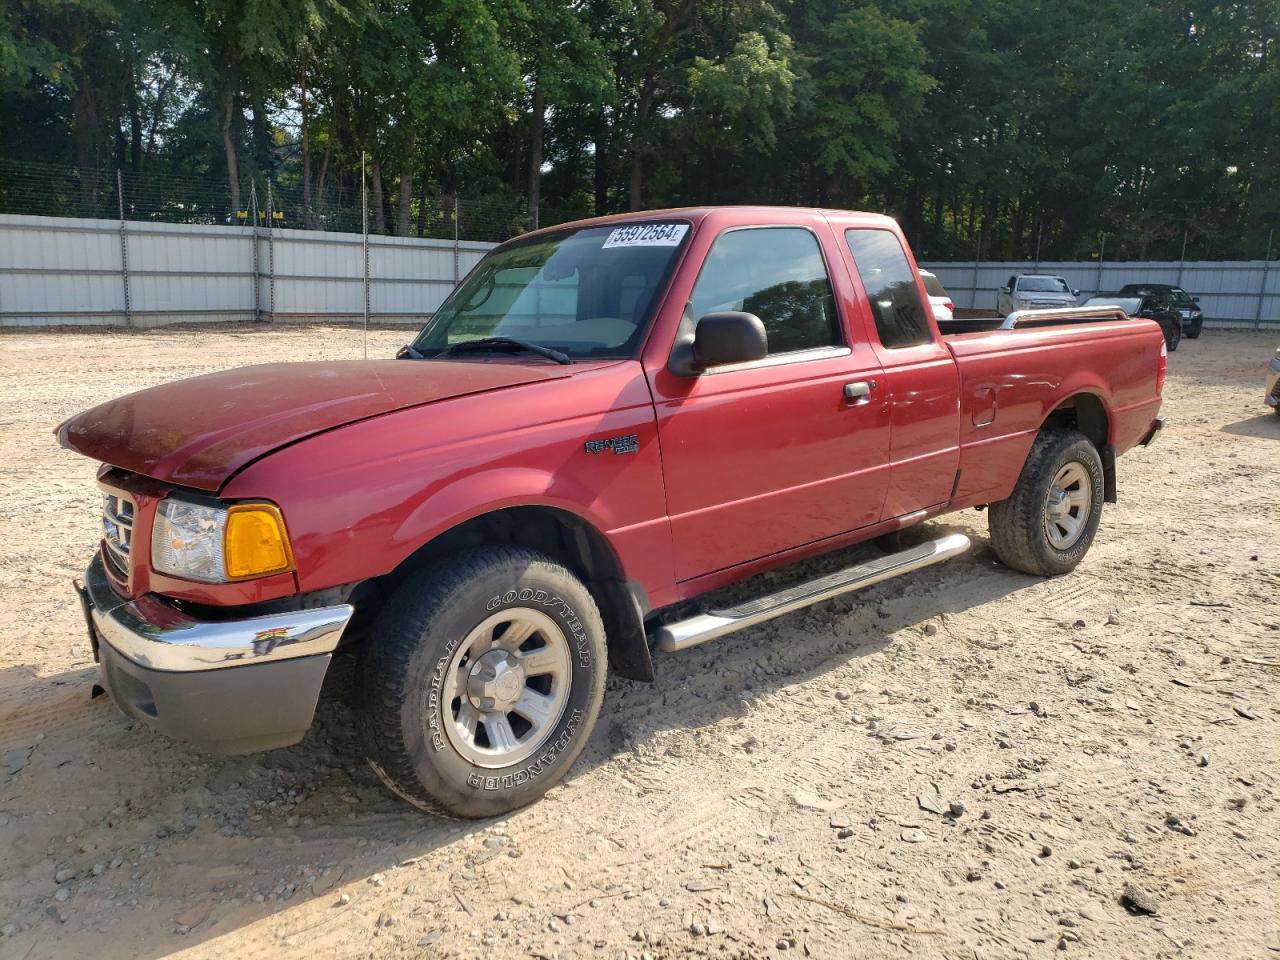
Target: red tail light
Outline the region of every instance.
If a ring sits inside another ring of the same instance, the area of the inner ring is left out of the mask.
[[[945,307],[950,311],[954,311],[954,303],[950,300],[945,300]]]
[[[1166,378],[1168,358],[1167,348],[1166,343],[1162,341],[1160,345],[1157,368],[1156,381],[1157,394],[1162,394]]]

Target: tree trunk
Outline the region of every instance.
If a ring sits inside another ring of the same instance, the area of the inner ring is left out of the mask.
[[[177,72],[173,71],[161,84],[157,92],[151,120],[148,130],[145,154],[149,159],[154,154],[157,131],[164,113],[164,107],[177,76]]]
[[[380,165],[375,160],[371,165],[372,191],[372,205],[374,212],[374,231],[379,234],[386,234],[386,221],[384,209],[384,195]]]
[[[240,193],[238,159],[231,129],[235,106],[235,93],[225,92],[222,99],[222,112],[221,133],[225,159],[229,194],[229,221],[234,224],[237,220],[240,207]]]
[[[643,157],[638,148],[633,151],[630,167],[628,185],[628,210],[635,211],[642,209],[643,183]]]
[[[263,96],[258,94],[254,96],[252,105],[253,115],[253,124],[252,128],[255,172],[263,176],[270,176],[273,172],[272,146],[269,119]]]
[[[938,177],[934,200],[933,217],[933,237],[931,246],[935,248],[942,241],[942,232],[944,201],[941,177]]]
[[[427,186],[428,180],[425,176],[419,179],[418,196],[417,237],[424,237],[428,236],[429,222],[429,216]]]
[[[529,221],[531,229],[537,229],[539,225],[541,167],[543,162],[545,117],[546,108],[544,91],[535,76],[532,103],[529,166]]]
[[[138,88],[141,81],[138,71],[135,51],[130,48],[129,59],[129,85],[127,95],[127,102],[130,130],[130,169],[135,173],[140,172],[143,158],[143,127],[139,104]]]
[[[594,134],[594,147],[593,170],[595,215],[600,216],[608,213],[608,181],[607,156],[608,124],[604,106],[601,105],[596,120],[596,128]]]
[[[411,226],[413,190],[413,172],[407,169],[401,172],[399,179],[399,194],[398,213],[396,225],[398,235],[405,237],[412,236]]]
[[[96,196],[99,174],[97,167],[97,144],[98,120],[96,96],[94,91],[88,84],[87,78],[80,76],[71,97],[73,114],[73,137],[80,180],[81,199],[87,204],[93,204]],[[86,215],[92,211],[86,210]]]
[[[628,188],[629,209],[634,211],[642,209],[643,190],[643,171],[644,139],[647,132],[648,119],[655,93],[655,82],[651,73],[645,80],[637,103],[635,123],[632,140],[632,152]]]
[[[319,174],[317,188],[317,208],[316,219],[322,222],[327,211],[325,202],[328,174],[329,163],[332,151],[332,138],[326,141]]]
[[[307,96],[306,75],[304,70],[300,84],[300,112],[301,128],[300,132],[301,150],[304,217],[308,226],[314,226],[314,216],[312,190],[309,126],[309,110]]]

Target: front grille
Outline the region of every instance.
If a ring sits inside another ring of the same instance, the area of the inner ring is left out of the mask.
[[[134,504],[126,498],[113,494],[104,494],[103,511],[103,532],[106,557],[116,575],[127,580],[129,573],[129,564],[134,518]]]

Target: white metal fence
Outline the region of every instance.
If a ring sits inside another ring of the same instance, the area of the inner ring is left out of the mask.
[[[185,322],[265,320],[360,320],[366,313],[375,322],[419,323],[433,313],[458,280],[494,245],[486,242],[378,236],[328,232],[303,230],[8,215],[0,215],[0,327],[48,325],[154,325]],[[960,308],[995,309],[996,289],[1016,273],[1039,272],[1063,276],[1083,297],[1142,281],[1177,284],[1199,298],[1208,326],[1280,329],[1280,262],[1258,261],[1224,262],[996,262],[928,263]]]
[[[922,263],[923,267],[934,272],[959,308],[995,310],[997,289],[1018,273],[1041,273],[1061,276],[1084,297],[1116,291],[1125,284],[1147,282],[1178,285],[1199,298],[1206,325],[1230,328],[1280,328],[1280,262],[1259,260],[1249,261],[1140,262],[1136,261],[1096,262],[1043,262],[1036,264],[1023,261]]]
[[[0,215],[0,326],[87,325],[150,326],[169,323],[262,320],[361,320],[366,314],[374,322],[420,323],[435,310],[453,287],[494,243],[278,229],[26,216]]]

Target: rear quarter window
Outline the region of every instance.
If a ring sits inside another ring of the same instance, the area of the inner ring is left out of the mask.
[[[847,229],[845,237],[868,298],[881,344],[888,348],[900,348],[932,341],[932,335],[921,300],[915,277],[899,240],[891,231],[874,228]]]

